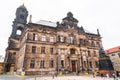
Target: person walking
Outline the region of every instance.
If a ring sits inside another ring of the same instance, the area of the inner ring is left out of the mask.
[[[54,79],[55,74],[56,73],[52,72],[52,78]]]
[[[55,75],[57,78],[58,73],[59,72],[55,71]]]
[[[116,76],[115,78],[115,73],[113,73],[113,76],[114,80],[115,80]]]
[[[107,80],[109,80],[109,74],[108,73],[106,74]]]

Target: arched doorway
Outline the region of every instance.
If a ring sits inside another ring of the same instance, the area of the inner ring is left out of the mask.
[[[9,72],[10,70],[10,68],[11,64],[9,63],[8,62],[5,66],[5,72]]]

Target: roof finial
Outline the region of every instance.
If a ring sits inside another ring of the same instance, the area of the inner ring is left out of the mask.
[[[98,28],[97,30],[97,34],[100,35],[99,30]]]
[[[32,15],[30,15],[29,19],[29,23],[32,23]]]

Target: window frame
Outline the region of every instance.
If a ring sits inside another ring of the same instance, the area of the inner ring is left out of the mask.
[[[46,36],[42,36],[41,42],[42,41],[46,41]]]

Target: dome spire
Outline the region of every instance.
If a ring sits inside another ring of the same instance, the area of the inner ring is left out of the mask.
[[[73,15],[72,12],[68,12],[67,15],[67,17],[72,17],[73,19]]]
[[[24,5],[24,1],[22,5],[23,7]]]

